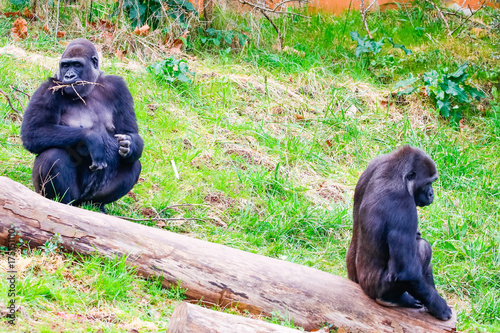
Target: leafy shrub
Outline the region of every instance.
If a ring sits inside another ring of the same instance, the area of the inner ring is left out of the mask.
[[[172,56],[148,67],[148,71],[153,74],[156,79],[161,82],[165,82],[170,84],[174,83],[178,81],[186,83],[190,83],[192,82],[189,75],[194,77],[195,73],[189,70],[187,61],[183,59],[177,59]]]
[[[124,0],[123,9],[131,21],[133,27],[141,26],[147,23],[154,29],[160,25],[165,13],[169,17],[182,23],[186,23],[188,15],[193,13],[197,15],[195,7],[187,0]],[[167,6],[167,10],[162,9],[162,4]],[[115,7],[118,8],[118,1]],[[114,12],[117,13],[117,8]]]
[[[374,54],[378,54],[380,52],[385,41],[387,41],[391,44],[393,48],[401,49],[408,55],[412,53],[411,50],[407,49],[404,45],[394,43],[391,37],[384,37],[379,41],[377,42],[370,39],[366,36],[362,38],[359,35],[357,31],[351,31],[350,34],[352,40],[358,42],[355,52],[356,57],[359,57],[364,54],[369,55],[370,53]]]
[[[469,64],[467,62],[462,65],[454,72],[450,73],[448,68],[446,67],[438,71],[434,70],[429,71],[423,74],[422,80],[427,94],[435,104],[439,110],[441,115],[446,118],[452,117],[455,119],[460,119],[462,110],[470,103],[472,99],[480,100],[480,98],[485,97],[483,93],[477,89],[469,85],[465,81],[469,75],[465,72]],[[404,94],[409,94],[415,91],[415,82],[419,81],[419,78],[415,78],[410,74],[410,78],[401,81],[396,84],[394,89],[410,86],[403,91],[399,92],[399,95]]]
[[[241,32],[233,30],[228,31],[224,30],[218,30],[210,28],[205,31],[209,35],[206,37],[202,37],[200,41],[204,44],[207,43],[222,47],[224,44],[231,45],[234,38],[237,37],[241,47],[245,45],[249,38],[248,36]],[[246,32],[250,29],[247,27],[242,27]]]

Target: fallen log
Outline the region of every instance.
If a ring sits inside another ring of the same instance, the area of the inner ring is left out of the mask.
[[[17,236],[30,243],[32,247],[41,245],[58,233],[65,250],[91,255],[97,252],[101,255],[111,257],[126,255],[129,263],[137,267],[138,272],[145,276],[162,275],[165,287],[176,283],[180,280],[188,298],[222,306],[234,305],[243,310],[267,316],[276,311],[291,318],[295,324],[309,330],[317,329],[326,322],[349,332],[455,332],[456,316],[445,322],[437,320],[421,310],[398,308],[384,308],[367,297],[355,282],[308,267],[243,251],[123,220],[118,218],[62,204],[46,199],[23,186],[5,177],[0,177],[0,243],[6,246],[11,225],[17,232]]]
[[[205,308],[197,305],[190,304],[186,302],[183,302],[176,307],[169,321],[167,333],[300,333],[301,331],[270,323],[263,321],[211,310]]]

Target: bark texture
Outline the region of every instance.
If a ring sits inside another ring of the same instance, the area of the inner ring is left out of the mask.
[[[232,304],[251,313],[268,316],[276,310],[293,319],[294,323],[308,330],[319,329],[323,323],[333,324],[347,332],[455,332],[456,316],[445,322],[439,321],[422,310],[398,308],[384,308],[367,297],[357,284],[347,279],[308,267],[243,251],[123,220],[115,217],[85,210],[48,200],[6,177],[0,177],[0,245],[7,246],[9,229],[13,226],[24,241],[29,241],[32,247],[41,245],[58,233],[66,250],[86,254],[97,253],[109,257],[126,255],[130,264],[137,266],[138,272],[144,276],[163,275],[165,287],[181,280],[181,287],[186,288],[188,298],[222,306]]]

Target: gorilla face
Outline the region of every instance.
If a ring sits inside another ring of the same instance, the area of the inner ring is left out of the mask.
[[[86,40],[78,39],[69,44],[62,56],[60,62],[59,70],[55,77],[64,84],[72,84],[72,86],[65,87],[63,90],[64,94],[68,94],[72,97],[78,95],[82,97],[87,96],[93,90],[94,86],[93,84],[85,84],[85,82],[90,82],[95,83],[101,74],[99,69],[98,54],[93,44]]]
[[[429,205],[433,202],[434,194],[433,188],[431,182],[430,182],[426,184],[417,189],[415,195],[415,204],[420,207],[423,207]]]

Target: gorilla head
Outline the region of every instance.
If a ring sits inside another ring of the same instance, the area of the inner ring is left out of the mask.
[[[69,44],[63,54],[60,61],[59,69],[55,76],[58,80],[64,84],[71,84],[71,86],[65,87],[63,91],[73,97],[77,95],[84,97],[90,94],[94,88],[95,84],[85,84],[85,82],[90,82],[95,83],[102,73],[99,69],[99,60],[97,51],[94,45],[89,41],[85,39],[76,39]]]

